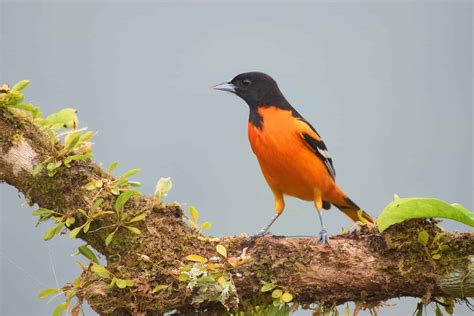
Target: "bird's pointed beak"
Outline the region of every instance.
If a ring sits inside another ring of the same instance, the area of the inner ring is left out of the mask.
[[[231,83],[229,82],[225,82],[211,87],[211,89],[225,91],[233,93],[237,93],[236,92],[235,86]]]

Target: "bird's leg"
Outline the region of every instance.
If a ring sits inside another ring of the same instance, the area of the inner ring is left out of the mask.
[[[322,215],[320,210],[322,209],[323,203],[321,193],[319,190],[315,190],[314,204],[316,208],[318,213],[321,226],[321,231],[319,232],[318,239],[318,243],[330,244],[329,243],[329,238],[323,220]]]
[[[272,190],[274,197],[275,210],[275,214],[271,219],[268,225],[266,226],[256,235],[253,237],[260,237],[266,234],[272,225],[276,220],[282,213],[284,209],[285,205],[283,195],[280,191]]]

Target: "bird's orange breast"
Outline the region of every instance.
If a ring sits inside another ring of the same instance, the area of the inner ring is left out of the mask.
[[[248,122],[248,136],[253,151],[257,157],[260,166],[266,180],[272,190],[288,195],[294,196],[304,200],[314,200],[314,190],[319,190],[324,198],[334,189],[335,183],[323,163],[306,144],[302,136],[303,133],[311,133],[313,137],[320,139],[318,135],[304,122],[293,116],[291,111],[270,106],[268,107],[259,107],[257,111],[263,122],[259,128]]]

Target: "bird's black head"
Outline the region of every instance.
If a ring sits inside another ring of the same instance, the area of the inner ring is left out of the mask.
[[[280,91],[275,80],[265,73],[257,72],[246,72],[238,75],[228,82],[214,86],[213,89],[231,92],[242,98],[249,105],[251,109],[253,109],[261,105],[269,105],[286,107],[288,103]]]

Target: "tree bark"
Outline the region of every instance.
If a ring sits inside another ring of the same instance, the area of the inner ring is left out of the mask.
[[[364,306],[372,307],[388,299],[404,296],[421,297],[427,304],[432,298],[439,297],[460,299],[474,296],[474,232],[450,233],[443,237],[443,244],[449,246],[437,261],[432,258],[428,249],[418,243],[418,231],[426,229],[432,238],[441,231],[434,220],[414,220],[393,226],[383,233],[379,233],[376,227],[363,226],[356,231],[333,236],[330,245],[318,245],[314,239],[265,236],[248,243],[247,236],[230,236],[218,239],[203,235],[200,231],[190,226],[179,205],[160,203],[154,197],[134,196],[125,204],[124,211],[136,215],[145,210],[147,216],[145,221],[137,222],[135,226],[141,230],[141,234],[134,234],[122,227],[118,229],[110,246],[105,246],[105,239],[117,226],[116,218],[110,214],[92,222],[89,232],[77,235],[107,259],[107,269],[119,278],[134,280],[134,286],[124,289],[108,286],[110,280],[99,277],[88,268],[81,273],[82,285],[76,288],[75,294],[81,299],[87,300],[94,310],[102,315],[158,314],[174,310],[184,313],[196,311],[215,313],[272,303],[271,294],[260,290],[263,284],[272,283],[279,288],[292,294],[294,303],[307,308],[313,303],[329,306],[350,301],[363,302]],[[38,126],[27,119],[14,116],[0,106],[0,181],[16,187],[31,204],[75,217],[75,223],[68,228],[73,229],[84,223],[85,219],[78,209],[88,210],[98,198],[104,198],[103,209],[112,209],[117,198],[107,187],[116,179],[91,161],[73,161],[70,167],[61,166],[56,174],[50,178],[44,171],[33,177],[31,173],[35,166],[49,157],[54,157],[63,146],[58,142],[52,145],[50,139]],[[190,280],[177,280],[183,268],[194,264],[185,257],[195,254],[211,260],[200,266],[218,272],[235,285],[236,292],[225,298],[199,284],[190,289]],[[87,190],[82,187],[93,180],[102,179],[104,186],[96,190]],[[218,244],[226,246],[228,259],[217,253],[216,248]],[[169,286],[155,294],[151,289],[160,284]]]

